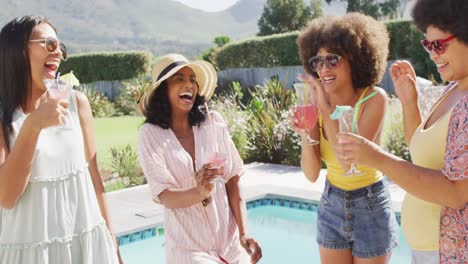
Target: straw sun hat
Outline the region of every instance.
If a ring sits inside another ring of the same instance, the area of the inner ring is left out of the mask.
[[[213,66],[208,62],[201,60],[189,61],[183,56],[179,54],[167,54],[160,58],[154,66],[153,75],[153,84],[147,93],[143,95],[140,101],[140,108],[143,114],[148,106],[152,96],[161,83],[173,75],[181,69],[185,67],[190,67],[194,72],[196,76],[196,80],[199,86],[198,90],[198,94],[205,97],[207,101],[213,94],[217,84],[217,75]]]

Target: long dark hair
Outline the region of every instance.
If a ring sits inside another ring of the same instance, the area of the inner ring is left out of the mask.
[[[56,30],[51,23],[45,18],[40,16],[22,16],[14,19],[5,25],[0,32],[0,119],[2,123],[2,129],[7,149],[10,149],[9,135],[12,133],[12,125],[13,113],[19,106],[26,107],[27,102],[31,97],[31,86],[32,80],[28,44],[30,37],[34,27],[42,23],[46,23]]]
[[[146,118],[144,123],[148,123],[157,125],[165,129],[170,128],[171,124],[171,108],[168,96],[168,90],[167,81],[163,81],[158,87],[154,93],[151,97],[147,108],[144,113]],[[191,126],[199,125],[201,122],[205,121],[206,117],[204,113],[200,108],[200,106],[203,106],[205,102],[205,97],[197,94],[195,100],[194,104],[189,114],[189,122]]]

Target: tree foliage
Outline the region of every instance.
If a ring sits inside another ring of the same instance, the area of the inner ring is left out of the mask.
[[[215,37],[213,43],[214,41],[214,45],[215,43],[217,47],[221,47],[230,42],[231,40],[231,38],[230,37],[225,35],[220,35],[222,36],[217,36]]]
[[[310,7],[305,4],[303,0],[268,0],[264,7],[263,12],[258,22],[259,31],[258,36],[264,36],[279,33],[289,32],[291,31],[298,30],[305,26],[312,16],[312,11]]]
[[[348,5],[347,6],[347,12],[358,12],[366,14],[371,16],[377,19],[395,19],[401,16],[400,12],[400,6],[402,5],[401,0],[347,0]],[[407,0],[403,0],[403,5],[406,5]],[[327,4],[334,0],[326,0]],[[340,0],[338,1],[344,1]]]
[[[219,35],[221,36],[216,36],[213,41],[214,47],[211,47],[204,51],[201,55],[202,59],[213,64],[213,54],[216,49],[222,47],[230,42],[231,42],[231,38],[229,36],[223,35]]]
[[[322,16],[323,14],[322,5],[322,1],[320,0],[311,0],[310,3],[311,11],[313,12],[312,17],[313,18],[317,18]]]

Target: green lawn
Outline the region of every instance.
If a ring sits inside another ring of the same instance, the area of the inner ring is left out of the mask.
[[[94,118],[94,126],[96,137],[98,163],[103,166],[109,168],[111,163],[110,147],[124,146],[130,144],[136,152],[138,130],[144,119],[143,117],[125,116],[120,117],[100,118]]]

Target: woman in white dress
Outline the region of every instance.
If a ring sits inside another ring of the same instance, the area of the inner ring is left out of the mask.
[[[54,79],[62,58],[66,57],[66,47],[58,41],[55,29],[49,21],[42,17],[25,16],[14,19],[3,27],[0,33],[0,119],[2,129],[0,133],[0,263],[14,264],[19,263],[44,264],[118,263],[120,259],[107,212],[103,185],[97,168],[95,142],[93,132],[91,107],[85,95],[72,89],[68,100],[52,99],[43,82],[44,79]],[[61,126],[65,121],[74,124],[71,128],[66,130]]]

